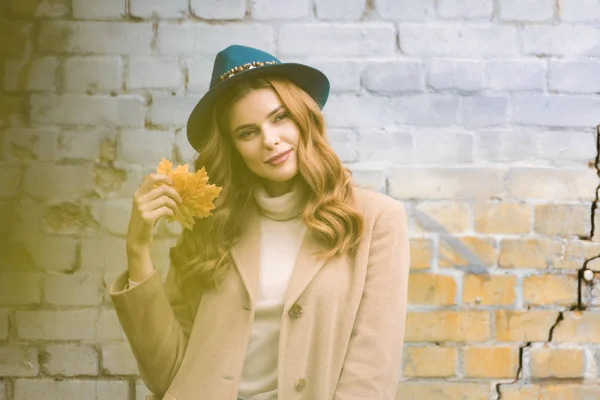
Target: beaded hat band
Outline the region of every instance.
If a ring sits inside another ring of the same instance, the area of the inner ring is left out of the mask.
[[[223,74],[219,77],[219,80],[222,81],[233,76],[238,73],[243,71],[252,69],[262,67],[266,65],[274,65],[279,63],[276,61],[255,61],[250,63],[246,63],[242,65],[234,67]]]

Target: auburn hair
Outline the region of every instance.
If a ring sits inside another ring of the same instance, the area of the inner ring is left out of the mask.
[[[241,234],[242,227],[255,203],[252,193],[253,182],[257,178],[247,167],[235,147],[232,136],[228,130],[229,111],[234,103],[253,90],[267,88],[273,89],[301,132],[297,151],[299,174],[296,178],[304,180],[309,189],[309,198],[303,214],[303,222],[307,228],[326,244],[327,251],[320,256],[327,258],[346,252],[354,255],[363,233],[363,216],[353,208],[353,190],[351,170],[345,168],[327,142],[325,122],[319,107],[312,97],[291,82],[280,78],[259,78],[240,82],[222,95],[215,104],[204,141],[196,150],[194,165],[195,171],[205,167],[211,183],[223,188],[209,217],[196,220],[192,230],[184,229],[175,245],[170,251],[170,261],[182,283],[192,284],[194,290],[212,288],[219,284],[233,263],[229,251]]]

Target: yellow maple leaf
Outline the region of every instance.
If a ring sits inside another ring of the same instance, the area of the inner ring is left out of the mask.
[[[157,173],[166,175],[171,178],[174,187],[183,200],[180,205],[179,203],[174,216],[167,219],[171,222],[174,220],[178,221],[184,228],[192,230],[195,222],[194,218],[204,218],[209,216],[211,211],[215,208],[213,202],[220,194],[222,188],[208,183],[209,178],[204,168],[194,173],[189,172],[188,164],[178,165],[173,171],[173,164],[163,157],[157,168]]]

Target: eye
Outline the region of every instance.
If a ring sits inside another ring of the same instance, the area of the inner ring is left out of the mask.
[[[245,130],[240,133],[239,133],[238,137],[241,138],[246,138],[251,135],[254,131],[252,130]]]
[[[288,114],[287,112],[283,112],[278,114],[275,116],[275,122],[278,122],[284,119],[288,116]]]

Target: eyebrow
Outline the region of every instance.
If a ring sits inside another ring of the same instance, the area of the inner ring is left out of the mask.
[[[282,106],[284,105],[280,105],[280,106],[270,112],[267,116],[267,118],[270,118],[275,114],[286,107]],[[246,128],[254,126],[254,124],[245,124],[239,126],[233,130],[234,133],[238,131],[243,128]]]

